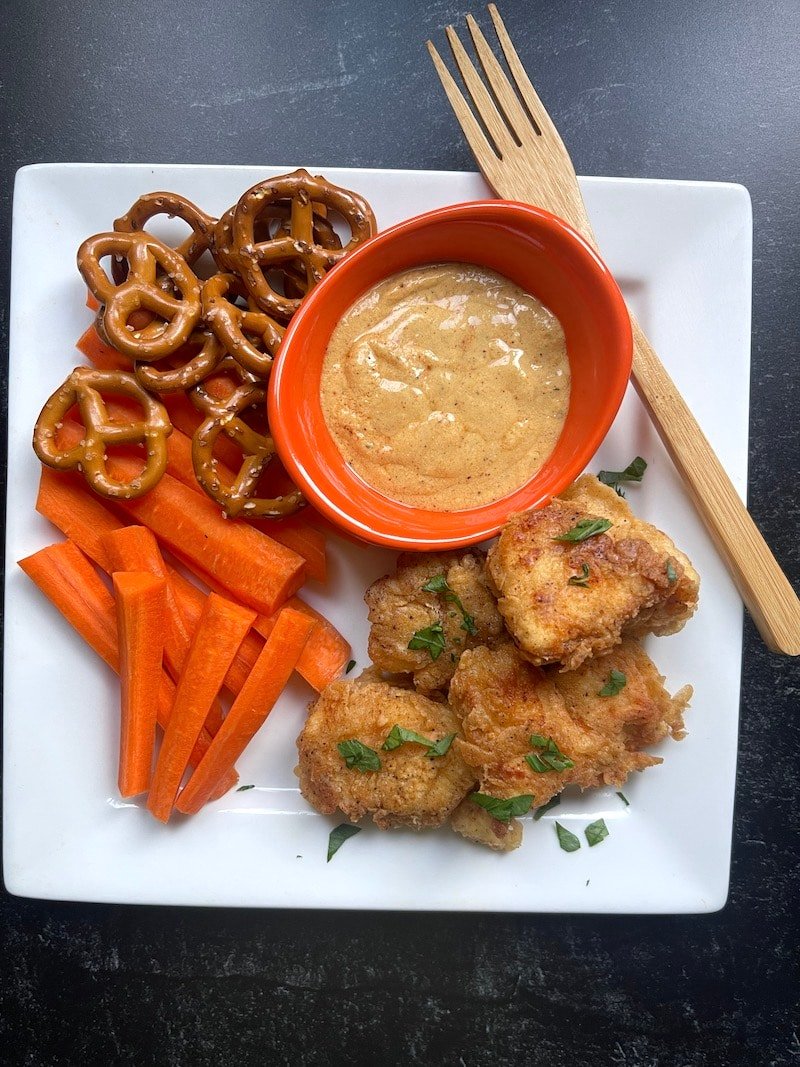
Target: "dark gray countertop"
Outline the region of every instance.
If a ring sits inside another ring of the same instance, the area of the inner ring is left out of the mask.
[[[9,1063],[307,1064],[600,1065],[786,1065],[800,1062],[797,955],[800,674],[797,664],[766,653],[748,622],[745,639],[742,720],[730,903],[721,914],[697,918],[501,917],[244,912],[48,904],[3,897],[0,901],[0,1058]],[[425,38],[471,9],[448,0],[243,2],[228,5],[90,1],[75,5],[7,0],[2,9],[2,232],[8,236],[13,173],[21,164],[53,160],[271,163],[312,161],[345,166],[470,168],[473,164],[423,49]],[[579,173],[738,181],[748,186],[753,199],[755,234],[750,508],[796,586],[800,578],[798,413],[800,310],[797,296],[800,208],[799,7],[795,0],[690,4],[675,0],[504,0],[502,11],[540,94],[566,137]],[[3,293],[7,297],[8,239],[2,251]]]

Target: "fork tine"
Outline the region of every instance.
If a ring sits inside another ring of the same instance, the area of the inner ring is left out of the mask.
[[[499,158],[498,151],[490,142],[481,128],[464,96],[432,43],[429,39],[427,47],[447,97],[471,149],[482,169],[485,161]]]
[[[502,115],[476,70],[453,27],[448,25],[445,31],[457,65],[475,106],[477,112],[484,122],[502,157],[514,147],[514,141]]]
[[[546,130],[548,135],[556,138],[558,143],[562,143],[561,138],[548,113],[531,83],[495,4],[491,2],[488,7],[501,47],[519,92],[527,107],[531,117],[543,134]]]
[[[486,77],[504,114],[507,122],[518,141],[522,142],[532,129],[538,135],[539,131],[521,104],[512,86],[474,17],[468,13],[466,20],[477,54]]]

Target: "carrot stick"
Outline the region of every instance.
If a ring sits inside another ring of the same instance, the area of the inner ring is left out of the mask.
[[[171,477],[166,473],[151,491],[138,499],[115,501],[124,513],[152,530],[161,542],[219,581],[232,596],[258,611],[270,614],[300,587],[305,576],[305,562],[301,556],[247,525],[226,520],[212,502]],[[131,470],[130,461],[120,458],[108,462],[113,476],[127,476]]]
[[[119,674],[119,650],[115,607],[113,598],[89,561],[71,540],[51,545],[22,560],[18,564],[70,624],[115,673]],[[169,720],[174,700],[175,687],[166,674],[162,672],[157,709],[159,724],[164,730]],[[210,743],[210,736],[203,730],[190,757],[193,764],[198,763]],[[234,774],[230,778],[225,791],[235,785],[239,776]]]
[[[297,665],[298,672],[318,692],[340,675],[351,655],[351,646],[328,620],[299,597],[294,595],[284,605],[306,614],[318,623],[311,635]],[[246,657],[242,654],[245,650],[244,645],[234,662],[226,684],[231,692],[237,692],[243,683],[248,669],[252,668],[252,652]],[[268,638],[280,614],[281,608],[269,615],[262,613],[258,615],[248,642],[251,644],[256,632],[264,639]],[[182,562],[207,585],[221,595],[227,594],[225,588],[211,576],[205,573],[195,564],[179,556]],[[192,585],[196,595],[198,590]],[[191,584],[182,579],[187,585]]]
[[[258,634],[251,630],[246,636],[238,650],[225,677],[224,685],[233,696],[239,693],[258,657],[263,646],[263,640]],[[199,622],[207,595],[177,571],[169,569],[169,583],[180,605],[181,610],[190,628],[196,628]]]
[[[36,505],[36,510],[79,546],[92,560],[108,573],[110,564],[102,541],[103,536],[122,529],[124,524],[92,493],[88,492],[82,479],[78,479],[66,472],[58,472],[46,467],[42,467]]]
[[[86,300],[86,307],[93,311],[98,311],[100,307],[100,303],[91,291],[87,289]]]
[[[135,796],[149,790],[156,733],[158,694],[162,672],[162,660],[166,611],[166,581],[144,572],[115,572],[113,580],[118,625],[121,692],[121,716],[118,785],[122,798]]]
[[[234,702],[223,724],[200,764],[195,770],[176,802],[176,808],[187,814],[195,814],[211,795],[220,779],[227,773],[263,724],[286,685],[315,623],[307,616],[287,607],[280,614],[275,626],[243,688]]]
[[[218,694],[231,662],[255,618],[255,613],[211,593],[207,600],[177,687],[172,713],[164,735],[147,801],[148,810],[163,823],[168,820],[192,751],[214,699]]]
[[[322,532],[300,521],[296,525],[287,523],[272,527],[267,520],[260,520],[257,527],[275,540],[299,554],[306,560],[308,577],[323,583],[327,580],[326,539]]]
[[[77,342],[76,347],[95,368],[107,370],[125,370],[130,371],[132,367],[132,361],[104,342],[98,334],[94,324],[91,324]]]
[[[328,620],[299,597],[295,596],[288,601],[285,610],[292,609],[302,613],[317,622],[297,663],[297,671],[316,691],[320,692],[341,673],[351,656],[351,646],[332,624]],[[279,613],[270,617],[259,615],[254,626],[255,631],[267,640],[279,617]]]
[[[103,536],[102,541],[112,571],[143,571],[165,581],[164,656],[168,670],[176,682],[179,678],[190,649],[191,641],[197,622],[190,626],[187,622],[172,586],[167,580],[169,572],[154,536],[150,530],[145,527],[135,525],[121,528]],[[219,700],[214,700],[205,728],[213,735],[222,723],[223,713]]]

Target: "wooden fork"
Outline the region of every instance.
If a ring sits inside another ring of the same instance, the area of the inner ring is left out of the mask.
[[[480,76],[451,25],[445,32],[473,106],[469,104],[432,43],[426,43],[449,100],[484,177],[500,197],[538,205],[567,220],[594,247],[596,243],[571,159],[563,142],[528,77],[494,3],[488,9],[516,88],[512,85],[472,15],[466,20],[486,82]],[[800,601],[746,509],[703,432],[632,314],[634,349],[632,379],[673,462],[687,485],[696,507],[722,555],[764,641],[771,649],[790,655],[800,655]]]

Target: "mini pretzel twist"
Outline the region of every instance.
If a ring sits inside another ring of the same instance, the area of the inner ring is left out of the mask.
[[[266,394],[264,385],[244,384],[237,387],[226,403],[210,406],[208,415],[194,433],[192,444],[193,464],[197,480],[207,494],[220,505],[227,516],[234,517],[243,514],[248,517],[278,517],[293,513],[306,503],[298,490],[276,498],[260,498],[255,495],[259,479],[276,452],[272,436],[260,434],[249,426],[241,416],[246,410],[264,405]],[[243,462],[230,485],[225,485],[220,478],[213,452],[219,434],[226,434],[243,452]]]
[[[126,233],[101,233],[87,239],[78,249],[78,267],[91,291],[103,306],[103,330],[113,346],[133,359],[150,362],[169,356],[188,340],[200,317],[200,286],[197,278],[180,254],[145,231]],[[128,265],[126,278],[120,285],[115,284],[99,263],[107,255],[124,257]],[[140,308],[152,312],[157,318],[141,329],[134,329],[129,320]],[[165,290],[156,282],[159,268],[167,275],[179,296]]]
[[[174,249],[190,267],[210,248],[216,219],[209,215],[183,196],[166,190],[142,195],[125,214],[114,221],[113,231],[126,233],[143,231],[147,222],[159,215],[180,218],[190,226],[192,233]],[[112,276],[117,284],[122,284],[127,274],[124,259],[115,257],[112,261]],[[170,280],[164,276],[168,286]]]
[[[259,378],[246,370],[230,356],[225,355],[214,371],[186,392],[194,407],[204,415],[223,415],[226,411],[231,397],[239,387],[260,384]]]
[[[217,369],[226,356],[226,351],[212,332],[206,329],[201,329],[193,332],[186,344],[179,349],[168,361],[167,369],[159,369],[155,364],[137,362],[134,369],[137,378],[141,385],[156,393],[170,393],[188,390],[202,381]]]
[[[260,309],[278,318],[289,319],[299,307],[300,301],[277,291],[270,279],[270,272],[300,263],[305,270],[307,291],[311,289],[338,260],[373,234],[376,228],[375,218],[367,202],[357,194],[333,185],[302,170],[258,183],[242,196],[235,208],[231,224],[231,243],[228,257]],[[314,203],[322,204],[340,214],[350,227],[350,239],[344,247],[330,248],[314,239]],[[288,235],[279,233],[266,240],[259,240],[257,227],[263,212],[288,201],[291,206]]]
[[[165,408],[139,385],[134,374],[122,371],[106,371],[78,366],[46,403],[34,428],[33,447],[41,463],[60,470],[79,469],[93,490],[106,498],[132,499],[141,496],[155,486],[165,471],[167,463],[166,437],[171,433],[172,427]],[[119,482],[108,475],[106,446],[139,443],[144,445],[146,454],[144,470],[130,482]],[[123,424],[109,419],[102,393],[122,394],[137,401],[143,408],[143,417]],[[57,442],[57,432],[68,412],[76,404],[78,408],[85,432],[83,440],[72,449],[60,449]]]
[[[232,205],[215,224],[212,235],[211,251],[220,270],[235,273],[237,269],[232,250],[233,238],[232,226],[236,205]],[[254,234],[256,242],[268,241],[279,235],[285,236],[290,234],[291,206],[277,203],[263,208],[254,225]],[[313,234],[315,242],[326,248],[334,250],[342,249],[341,241],[326,216],[328,210],[323,203],[313,203]],[[292,272],[305,283],[305,271],[301,264],[295,266]],[[305,293],[304,284],[301,296]]]
[[[232,274],[222,273],[213,276],[204,283],[201,292],[202,313],[204,321],[227,352],[245,369],[261,379],[268,377],[275,354],[283,336],[284,329],[268,315],[262,311],[240,307],[227,298],[229,292],[241,287],[238,278]]]

